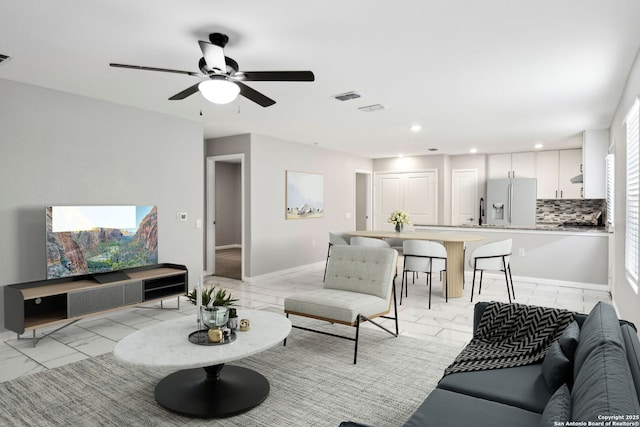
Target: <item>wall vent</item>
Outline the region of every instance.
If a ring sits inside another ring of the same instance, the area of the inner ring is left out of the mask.
[[[10,56],[6,55],[0,54],[0,64],[2,64],[10,60],[11,58]]]
[[[355,92],[351,91],[345,93],[339,94],[334,96],[334,98],[340,101],[346,101],[359,98],[361,97],[361,95]]]
[[[362,107],[359,107],[358,109],[365,112],[371,112],[381,110],[385,108],[382,104],[375,104],[366,106]]]

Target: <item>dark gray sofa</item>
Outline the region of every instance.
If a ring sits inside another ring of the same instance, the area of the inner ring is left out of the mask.
[[[452,373],[443,377],[436,387],[405,423],[404,427],[458,427],[462,426],[487,427],[514,426],[621,425],[640,426],[640,342],[634,325],[618,319],[614,309],[610,304],[599,302],[589,315],[575,314],[575,323],[567,327],[561,338],[549,346],[543,362],[517,367]],[[488,303],[477,303],[474,309],[474,332]],[[363,426],[352,422],[344,422],[341,426]]]
[[[627,322],[619,321],[612,306],[601,302],[596,305],[589,315],[576,314],[576,321],[579,327],[579,336],[572,349],[566,350],[562,342],[557,345],[563,351],[556,357],[566,356],[567,364],[560,368],[552,366],[551,346],[547,352],[544,362],[518,367],[469,372],[453,373],[442,378],[438,385],[406,423],[406,427],[445,426],[464,426],[489,427],[513,425],[524,426],[552,426],[565,425],[566,421],[589,422],[625,421],[634,426],[640,421],[640,342],[634,326]],[[479,303],[475,306],[474,321],[474,331],[482,314],[488,303]],[[549,385],[550,377],[552,383],[561,384],[558,388]]]

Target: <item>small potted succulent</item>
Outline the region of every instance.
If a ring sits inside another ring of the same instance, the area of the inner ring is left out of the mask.
[[[219,328],[227,323],[229,312],[229,306],[231,306],[238,300],[232,298],[232,294],[221,288],[216,291],[214,286],[206,289],[202,290],[201,303],[201,317],[204,324],[209,328]],[[193,304],[197,306],[197,289],[193,289],[190,293],[186,294],[187,299]]]

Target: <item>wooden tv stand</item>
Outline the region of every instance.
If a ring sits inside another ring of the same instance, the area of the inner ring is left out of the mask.
[[[179,297],[188,293],[188,269],[183,265],[165,263],[161,264],[121,270],[130,278],[101,284],[97,282],[92,275],[85,275],[8,285],[4,287],[4,306],[5,328],[20,335],[32,329],[34,345],[36,344],[36,329],[59,324],[66,326],[90,315],[130,307],[142,303],[157,301],[177,296],[179,309]]]

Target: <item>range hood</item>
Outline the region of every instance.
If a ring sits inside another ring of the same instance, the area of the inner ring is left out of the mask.
[[[583,174],[580,174],[570,179],[570,182],[573,183],[583,183]]]

